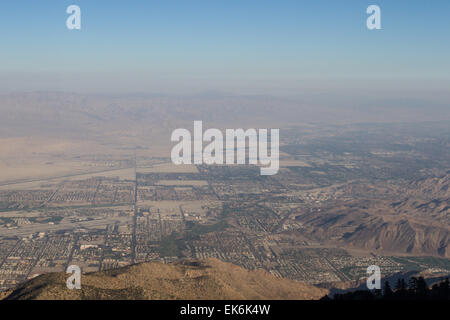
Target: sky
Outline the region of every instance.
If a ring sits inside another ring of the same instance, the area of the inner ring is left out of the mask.
[[[157,92],[224,91],[246,93],[294,94],[302,90],[320,94],[326,92],[351,92],[355,87],[373,92],[404,91],[414,93],[421,89],[431,96],[437,92],[447,94],[450,81],[450,0],[307,0],[127,0],[15,0],[2,2],[0,6],[0,91],[45,90],[119,92]],[[381,30],[368,30],[366,26],[366,9],[371,3],[381,7]],[[68,30],[66,26],[66,8],[74,3],[81,8],[81,30]]]

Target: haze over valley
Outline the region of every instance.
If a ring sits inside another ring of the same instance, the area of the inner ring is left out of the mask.
[[[366,276],[367,265],[379,265],[385,276],[412,270],[425,272],[432,276],[449,274],[450,167],[449,162],[450,124],[447,113],[438,108],[425,112],[433,121],[417,121],[425,116],[418,110],[409,112],[404,118],[394,118],[396,112],[403,113],[402,108],[389,110],[396,122],[382,122],[371,114],[374,110],[360,110],[359,121],[350,121],[356,116],[351,108],[334,111],[325,107],[312,108],[298,100],[268,96],[242,96],[213,93],[195,96],[139,95],[117,96],[41,92],[0,95],[1,123],[0,200],[0,287],[6,290],[42,273],[61,272],[69,265],[78,264],[85,272],[107,270],[142,262],[169,262],[182,260],[215,258],[251,270],[263,269],[275,276],[315,285],[345,283],[349,286]],[[280,128],[280,171],[272,177],[263,177],[256,166],[172,165],[170,158],[170,132],[179,127],[192,129],[193,120],[203,119],[204,126],[222,128]]]

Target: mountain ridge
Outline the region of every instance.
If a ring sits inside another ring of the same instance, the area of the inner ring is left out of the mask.
[[[235,265],[214,259],[204,260],[182,260],[177,262],[166,264],[158,262],[148,262],[111,270],[85,274],[81,275],[81,290],[70,290],[66,288],[66,281],[70,275],[63,273],[53,273],[41,275],[24,283],[11,291],[4,293],[3,299],[8,300],[149,300],[225,300],[263,300],[267,299],[306,300],[319,299],[327,294],[327,290],[291,280],[276,277],[263,270],[250,271]]]

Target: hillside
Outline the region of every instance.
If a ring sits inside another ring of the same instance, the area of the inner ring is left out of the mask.
[[[296,221],[303,225],[302,234],[321,241],[346,247],[375,251],[386,254],[407,253],[411,254],[440,256],[446,258],[450,257],[449,242],[450,201],[449,194],[450,175],[447,173],[440,176],[416,180],[403,185],[399,183],[389,183],[389,192],[382,194],[387,184],[383,182],[374,184],[366,183],[350,183],[342,188],[343,197],[349,200],[343,200],[322,208],[319,216],[316,211],[308,210],[296,216]]]
[[[164,264],[156,262],[144,263],[113,270],[82,275],[82,290],[67,290],[65,283],[68,276],[64,273],[55,273],[42,275],[25,283],[14,290],[7,293],[4,298],[13,300],[20,299],[30,300],[34,299],[59,300],[74,299],[93,300],[110,299],[117,300],[134,299],[138,300],[153,299],[189,299],[289,299],[293,300],[308,299],[318,299],[327,294],[327,290],[318,288],[290,280],[277,278],[263,270],[249,271],[237,266],[214,259],[205,260],[189,260],[168,264]]]

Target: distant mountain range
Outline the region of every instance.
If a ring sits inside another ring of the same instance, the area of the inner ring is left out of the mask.
[[[356,108],[350,105],[333,106],[323,103],[313,103],[308,100],[274,97],[269,95],[233,95],[221,93],[213,93],[181,96],[175,95],[142,94],[126,95],[79,94],[60,92],[29,92],[27,93],[0,93],[0,135],[6,136],[28,134],[56,134],[79,137],[100,135],[106,131],[110,133],[132,128],[144,130],[149,126],[170,132],[183,122],[192,123],[193,120],[203,120],[207,125],[242,126],[268,125],[273,128],[282,124],[292,124],[310,122],[342,123],[357,122],[382,122],[417,121],[439,121],[448,120],[447,105],[424,108],[416,108],[405,106],[401,103],[390,106],[375,106]]]

